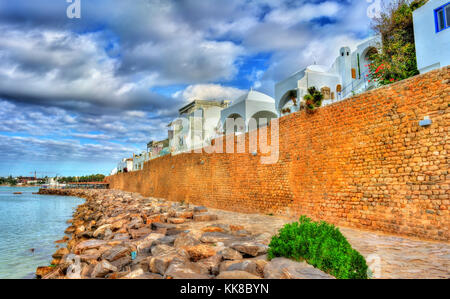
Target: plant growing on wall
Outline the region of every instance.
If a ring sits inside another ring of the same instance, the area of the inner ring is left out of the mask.
[[[315,109],[321,106],[324,96],[322,93],[313,86],[313,87],[308,88],[308,92],[309,93],[304,96],[305,106],[307,112],[311,112],[315,111]]]
[[[298,222],[287,224],[279,231],[278,235],[274,236],[269,245],[268,258],[281,257],[291,258],[300,261],[304,261],[323,271],[341,279],[367,279],[368,266],[364,258],[360,253],[353,249],[348,241],[336,227],[323,221],[319,222],[315,222],[305,216],[301,216]]]
[[[372,27],[377,34],[381,36],[382,42],[381,52],[370,55],[371,64],[367,65],[369,69],[368,77],[379,85],[386,85],[418,74],[415,49],[413,20],[412,15],[413,11],[427,2],[429,0],[395,0],[388,6],[384,7],[379,18],[374,19]]]

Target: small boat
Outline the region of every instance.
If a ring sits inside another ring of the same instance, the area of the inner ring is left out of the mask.
[[[14,192],[13,194],[17,195],[22,194],[22,192]]]

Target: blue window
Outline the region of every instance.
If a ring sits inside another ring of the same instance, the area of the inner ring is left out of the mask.
[[[436,28],[436,32],[439,32],[445,29],[450,28],[450,2],[448,2],[448,3],[434,10]]]

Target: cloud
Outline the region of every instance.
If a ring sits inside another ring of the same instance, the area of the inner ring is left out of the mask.
[[[218,101],[229,100],[233,100],[245,93],[245,91],[237,88],[224,86],[217,84],[199,84],[195,85],[189,85],[186,89],[177,92],[173,94],[173,97],[182,99],[186,102],[191,101],[195,99],[206,100],[214,100]]]
[[[131,5],[128,1],[113,0],[82,1],[82,19],[70,19],[66,17],[67,1],[41,0],[0,0],[0,149],[7,154],[0,161],[0,165],[10,157],[32,160],[60,158],[82,161],[86,159],[109,160],[113,169],[117,157],[128,156],[145,148],[146,141],[168,137],[166,125],[177,115],[178,108],[192,99],[221,100],[236,99],[250,86],[273,96],[274,83],[313,62],[330,65],[342,45],[353,46],[370,34],[367,7],[371,4],[361,0],[332,1],[306,0],[293,1],[285,0],[208,0],[135,0]],[[252,61],[253,57],[263,57],[261,62]]]

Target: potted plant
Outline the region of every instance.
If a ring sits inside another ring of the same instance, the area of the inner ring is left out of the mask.
[[[316,108],[320,107],[322,105],[322,101],[324,97],[324,95],[318,90],[313,86],[313,87],[308,88],[308,93],[304,97],[306,111],[310,113],[314,112]]]

